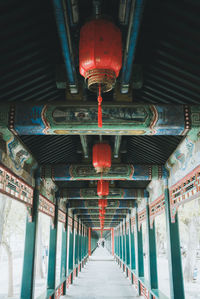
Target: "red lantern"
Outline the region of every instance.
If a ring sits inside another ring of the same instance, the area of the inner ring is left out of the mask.
[[[99,197],[108,196],[109,192],[109,181],[101,180],[99,182],[98,180],[97,187],[97,193]]]
[[[105,215],[106,212],[104,208],[100,209],[99,210],[100,215]]]
[[[99,215],[99,217],[100,221],[104,220],[103,221],[105,220],[105,216],[103,215]]]
[[[99,208],[101,208],[102,209],[107,207],[107,200],[105,199],[99,199],[98,204]]]
[[[101,172],[107,172],[111,166],[111,148],[109,144],[103,143],[98,143],[100,144],[95,144],[93,147],[93,165],[98,173]]]
[[[79,69],[80,73],[85,79],[88,85],[89,89],[96,92],[99,91],[98,101],[99,105],[98,114],[98,126],[102,128],[102,120],[101,101],[102,103],[101,91],[106,92],[110,91],[114,87],[117,76],[118,77],[122,64],[122,42],[121,33],[119,29],[111,22],[107,20],[101,19],[95,19],[85,24],[81,29],[80,35],[79,52]]]

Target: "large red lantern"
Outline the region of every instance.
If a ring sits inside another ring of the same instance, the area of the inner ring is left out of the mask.
[[[102,209],[106,208],[107,206],[107,200],[105,199],[99,199],[98,204],[99,208]]]
[[[101,208],[103,209],[99,209],[99,214],[101,215],[105,215],[106,211],[105,212],[105,208]]]
[[[106,172],[110,169],[111,165],[111,148],[109,144],[103,143],[98,143],[93,146],[93,165],[98,173],[101,172]]]
[[[98,113],[98,126],[102,128],[102,118],[101,103],[102,101],[101,92],[107,92],[111,90],[114,86],[120,70],[122,65],[122,42],[121,33],[119,29],[113,23],[108,20],[102,19],[96,19],[87,23],[82,27],[80,32],[79,55],[79,69],[80,73],[85,79],[87,83],[89,89],[95,92],[99,92],[98,101],[99,106]]]
[[[101,180],[99,182],[98,180],[97,187],[97,193],[99,197],[108,196],[109,192],[109,181]]]

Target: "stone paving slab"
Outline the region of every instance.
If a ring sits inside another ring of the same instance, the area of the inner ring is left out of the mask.
[[[121,270],[108,251],[104,248],[101,247],[96,249],[92,256],[90,258],[86,266],[82,270],[80,274],[79,272],[79,277],[75,279],[74,284],[69,287],[67,294],[61,298],[88,299],[109,299],[113,298],[120,299],[126,299],[143,298],[138,296],[134,288]]]

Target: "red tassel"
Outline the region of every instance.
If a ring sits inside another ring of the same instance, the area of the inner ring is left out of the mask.
[[[101,105],[102,101],[101,92],[101,85],[99,85],[99,89],[98,102],[98,127],[102,127],[102,109]]]

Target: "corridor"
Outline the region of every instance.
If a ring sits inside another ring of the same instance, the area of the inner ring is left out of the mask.
[[[70,287],[67,293],[67,295],[62,297],[63,298],[86,299],[115,298],[119,299],[138,298],[135,290],[128,279],[125,276],[113,258],[107,250],[107,249],[101,247],[96,249],[92,256],[90,258],[86,266],[82,270],[78,277]]]

